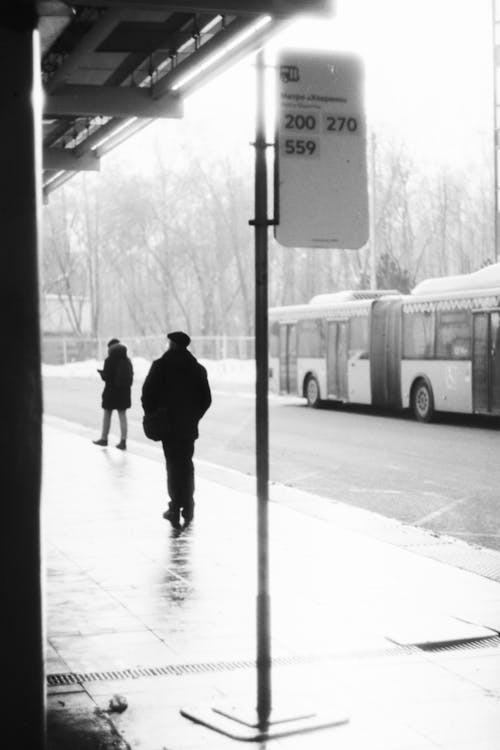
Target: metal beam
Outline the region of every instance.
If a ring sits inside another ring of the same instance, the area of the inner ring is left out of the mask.
[[[235,18],[224,31],[220,31],[209,40],[199,49],[183,61],[178,63],[174,69],[168,73],[155,84],[154,88],[155,96],[161,96],[171,89],[176,83],[201,66],[221,49],[223,45],[229,44],[237,39],[239,35],[244,34],[246,30],[252,27],[256,22],[248,19]]]
[[[204,13],[209,12],[232,15],[256,16],[271,13],[275,4],[274,0],[220,0],[220,3],[215,0],[174,0],[170,2],[163,0],[77,0],[71,4],[77,6],[82,5],[90,7],[96,7],[142,9],[166,9],[171,12]]]
[[[49,194],[61,186],[66,182],[73,178],[76,173],[74,172],[61,172],[55,175],[53,179],[45,180],[44,179],[43,192],[44,203],[47,204]]]
[[[45,86],[46,92],[52,92],[59,86],[63,84],[78,67],[80,63],[88,53],[93,51],[117,26],[123,18],[123,11],[109,11],[102,16],[97,23],[93,25],[88,33],[79,41],[65,60],[48,81]]]
[[[44,115],[48,117],[69,116],[93,117],[91,116],[155,118],[181,118],[183,114],[183,101],[179,95],[171,93],[161,97],[153,99],[149,88],[82,85],[69,84],[61,87],[53,94],[47,94],[45,100]]]
[[[197,56],[192,56],[182,63],[158,82],[155,86],[155,93],[159,93],[180,85],[180,93],[186,97],[264,46],[277,32],[283,30],[291,23],[290,19],[285,20],[273,20],[253,35],[210,64],[210,57],[212,53],[215,57],[223,45],[221,43],[222,37],[218,38],[219,45],[214,45],[211,51],[207,48],[211,42],[207,42]],[[230,45],[232,41],[227,33],[232,30],[236,31],[243,19],[236,19],[225,32],[224,43]],[[204,58],[201,57],[200,52],[204,52]],[[246,27],[250,26],[247,22]]]
[[[100,160],[92,151],[81,156],[76,154],[74,149],[67,149],[59,147],[44,148],[43,153],[43,169],[53,171],[100,171]]]
[[[129,125],[121,130],[119,129],[108,138],[100,145],[96,146],[94,152],[98,158],[99,157],[103,156],[115,148],[135,134],[149,125],[153,122],[152,120],[143,119],[139,120],[132,120]]]
[[[73,17],[73,10],[65,3],[60,0],[39,0],[38,4],[39,18],[38,28],[40,35],[40,51],[42,57],[47,52],[58,37],[62,34],[64,30],[70,23]]]
[[[125,118],[113,118],[93,131],[90,135],[75,146],[77,156],[83,155],[98,146],[103,141],[114,135],[116,131],[120,131],[129,123],[135,123],[139,120],[132,118]],[[103,154],[97,153],[98,158]]]
[[[151,18],[133,8],[128,10],[118,3],[114,7],[105,12],[102,16],[78,42],[60,66],[49,79],[45,85],[46,91],[53,92],[61,85],[65,83],[90,53],[94,52],[110,35],[122,21],[133,22],[155,20],[161,23],[168,14],[168,8],[157,6]]]
[[[324,15],[332,10],[335,4],[334,0],[218,0],[174,0],[170,2],[166,0],[72,0],[71,5],[104,8],[161,9],[176,12],[188,12],[197,13],[212,12],[221,14],[255,16],[266,14],[282,17],[288,17],[300,13],[320,13]]]

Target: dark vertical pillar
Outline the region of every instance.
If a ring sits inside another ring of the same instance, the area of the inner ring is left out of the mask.
[[[268,226],[266,141],[265,124],[265,75],[264,54],[261,50],[257,56],[257,92],[256,115],[255,168],[255,322],[256,370],[256,457],[258,532],[258,585],[257,608],[257,710],[259,726],[262,730],[266,729],[271,714],[271,672],[270,627],[268,511],[269,489],[268,364]]]
[[[1,727],[2,745],[23,750],[38,750],[44,747],[44,696],[40,529],[41,403],[38,273],[37,265],[39,193],[37,175],[39,164],[39,137],[40,118],[33,101],[33,89],[37,87],[40,63],[37,47],[35,2],[28,0],[8,0],[0,10],[0,151],[0,293],[1,367],[0,452],[2,464],[0,475],[0,545],[1,567],[0,600],[2,629],[1,652],[3,694],[1,707],[3,719]]]

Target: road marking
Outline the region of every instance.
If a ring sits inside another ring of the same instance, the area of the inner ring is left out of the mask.
[[[487,532],[479,532],[457,531],[447,531],[446,534],[451,536],[455,535],[458,537],[464,537],[462,536],[471,537],[483,537],[500,538],[500,534],[498,534]]]
[[[294,487],[294,483],[304,481],[302,480],[310,479],[315,477],[319,477],[324,473],[321,471],[316,471],[314,472],[310,472],[305,474],[294,476],[286,480],[285,485]],[[334,466],[329,466],[328,469],[334,471],[340,467]]]
[[[349,488],[349,491],[354,493],[387,494],[396,495],[403,494],[403,490],[398,490],[382,489],[380,490],[369,487],[367,488]]]
[[[255,391],[235,391],[213,388],[211,390],[212,395],[224,397],[235,397],[248,400],[255,400]],[[303,406],[305,403],[305,399],[297,396],[291,396],[279,395],[270,391],[268,394],[268,401],[275,403],[279,403],[289,405],[299,405]]]
[[[213,396],[220,396],[229,397],[229,396],[237,398],[248,399],[255,399],[255,395],[253,392],[245,391],[234,391],[211,388],[211,392]]]
[[[463,497],[444,506],[437,510],[430,513],[415,521],[415,524],[419,525],[425,523],[438,517],[459,505],[469,500],[469,497]]]
[[[211,388],[212,396],[227,397],[237,398],[245,400],[255,400],[255,392],[251,391],[234,391],[215,388]],[[273,403],[279,403],[289,405],[299,405],[301,406],[305,404],[305,399],[297,396],[284,396],[269,392],[268,395],[268,400]]]

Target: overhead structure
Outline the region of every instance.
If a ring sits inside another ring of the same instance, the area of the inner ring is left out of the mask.
[[[298,13],[324,12],[332,6],[331,0],[176,0],[41,0],[39,4],[44,98],[43,137],[43,187],[45,196],[81,170],[99,170],[100,158],[156,118],[182,118],[184,97],[230,66],[260,47]]]

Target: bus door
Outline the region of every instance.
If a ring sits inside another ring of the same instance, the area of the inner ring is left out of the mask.
[[[473,394],[473,413],[494,414],[500,414],[500,309],[495,311],[479,312],[473,312],[472,382]]]
[[[281,324],[279,336],[280,342],[279,354],[280,384],[280,393],[297,393],[297,336],[296,323],[291,324]]]
[[[375,300],[372,306],[370,349],[370,369],[372,404],[378,406],[386,408],[402,408],[401,385],[402,327],[402,303],[398,300]]]
[[[347,376],[348,348],[348,321],[333,321],[329,320],[327,324],[327,397],[344,401],[348,401]]]

